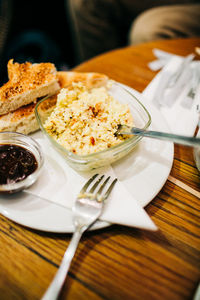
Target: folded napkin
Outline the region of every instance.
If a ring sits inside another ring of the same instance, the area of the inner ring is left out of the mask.
[[[110,166],[87,173],[79,173],[71,168],[66,162],[64,158],[53,149],[44,138],[36,138],[36,139],[42,147],[43,151],[45,154],[45,162],[42,174],[37,182],[27,190],[30,194],[38,196],[51,202],[68,208],[71,208],[81,188],[90,177],[95,173],[104,174],[114,179],[115,175],[113,170]],[[151,230],[156,230],[157,228],[149,216],[141,206],[128,191],[125,187],[122,182],[118,181],[115,186],[105,205],[103,213],[100,218],[103,221]]]
[[[199,119],[199,115],[197,108],[200,104],[200,61],[193,61],[194,55],[190,55],[183,57],[175,55],[156,49],[155,48],[154,53],[158,59],[149,64],[150,69],[156,70],[161,67],[162,67],[161,71],[157,74],[147,87],[142,94],[146,100],[157,108],[166,120],[172,133],[189,136],[193,136]]]

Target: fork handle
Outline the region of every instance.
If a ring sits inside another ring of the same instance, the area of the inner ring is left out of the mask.
[[[78,245],[80,240],[83,233],[79,228],[77,228],[74,233],[67,249],[65,253],[59,268],[52,282],[45,293],[41,300],[56,300],[62,288],[67,275],[72,260],[75,254]]]
[[[200,138],[183,136],[174,134],[161,132],[155,131],[150,131],[144,130],[137,128],[133,127],[135,128],[131,128],[131,134],[147,137],[153,138],[157,138],[161,140],[165,140],[170,141],[175,143],[184,145],[196,147],[194,146],[200,146]]]

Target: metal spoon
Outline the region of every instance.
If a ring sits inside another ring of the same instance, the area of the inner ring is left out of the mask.
[[[190,137],[179,135],[168,133],[156,131],[145,130],[134,127],[132,127],[132,128],[125,125],[118,125],[118,128],[115,134],[116,135],[135,135],[153,138],[169,141],[179,144],[196,147],[199,146],[200,148],[200,138],[192,137]]]

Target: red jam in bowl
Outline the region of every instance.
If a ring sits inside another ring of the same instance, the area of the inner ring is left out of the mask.
[[[20,146],[12,144],[1,144],[0,147],[0,185],[16,183],[23,180],[31,174],[38,168],[38,164],[36,159],[34,155],[28,150]]]

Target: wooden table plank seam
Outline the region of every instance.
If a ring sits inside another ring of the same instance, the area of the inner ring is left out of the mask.
[[[6,232],[1,229],[0,228],[0,232],[2,232],[3,233],[16,242],[21,246],[25,247],[28,250],[41,258],[45,261],[49,263],[55,267],[58,268],[59,266],[59,265],[55,263],[51,260],[46,257],[37,251],[35,250],[31,247],[26,245],[25,243],[21,242],[16,238],[15,238],[11,235],[10,235]]]
[[[179,213],[184,212],[186,218],[186,215],[190,217],[192,216],[192,220],[190,220],[191,224],[193,224],[198,227],[199,227],[199,216],[198,212],[200,212],[200,210],[192,205],[188,204],[190,203],[186,203],[181,199],[177,199],[176,197],[170,196],[170,199],[167,200],[162,197],[163,196],[158,195],[157,198],[159,198],[162,202],[163,203],[167,203],[169,207],[170,204],[173,208],[173,206],[179,210]],[[163,191],[162,194],[167,196],[169,195],[167,192]],[[192,210],[188,211],[186,210],[186,208],[190,208]],[[188,222],[188,219],[184,219],[184,221]],[[181,191],[182,191],[182,189],[178,187]],[[163,206],[160,206],[161,210]],[[177,205],[180,204],[182,205]],[[195,221],[196,219],[196,223]],[[171,214],[171,211],[170,212]]]
[[[184,227],[180,225],[174,224],[174,222],[168,220],[164,221],[169,225],[177,229],[181,232],[185,234],[188,234],[195,239],[199,239],[200,236],[191,232],[187,229]],[[172,214],[172,212],[156,204],[153,205],[156,207],[162,209],[163,212]],[[166,220],[163,217],[159,216],[156,217],[156,218],[163,221]],[[182,219],[181,217],[180,219],[184,221],[183,217]],[[175,217],[178,217],[176,216],[178,215],[174,214]]]
[[[69,271],[68,275],[73,279],[75,280],[85,287],[89,290],[91,291],[100,297],[104,300],[110,300],[109,298],[104,295],[104,294],[99,292],[93,285],[88,284],[88,283],[77,276],[71,271]]]
[[[186,191],[191,194],[198,198],[200,198],[200,192],[197,191],[186,184],[170,175],[169,174],[168,180],[172,182],[173,183]]]

